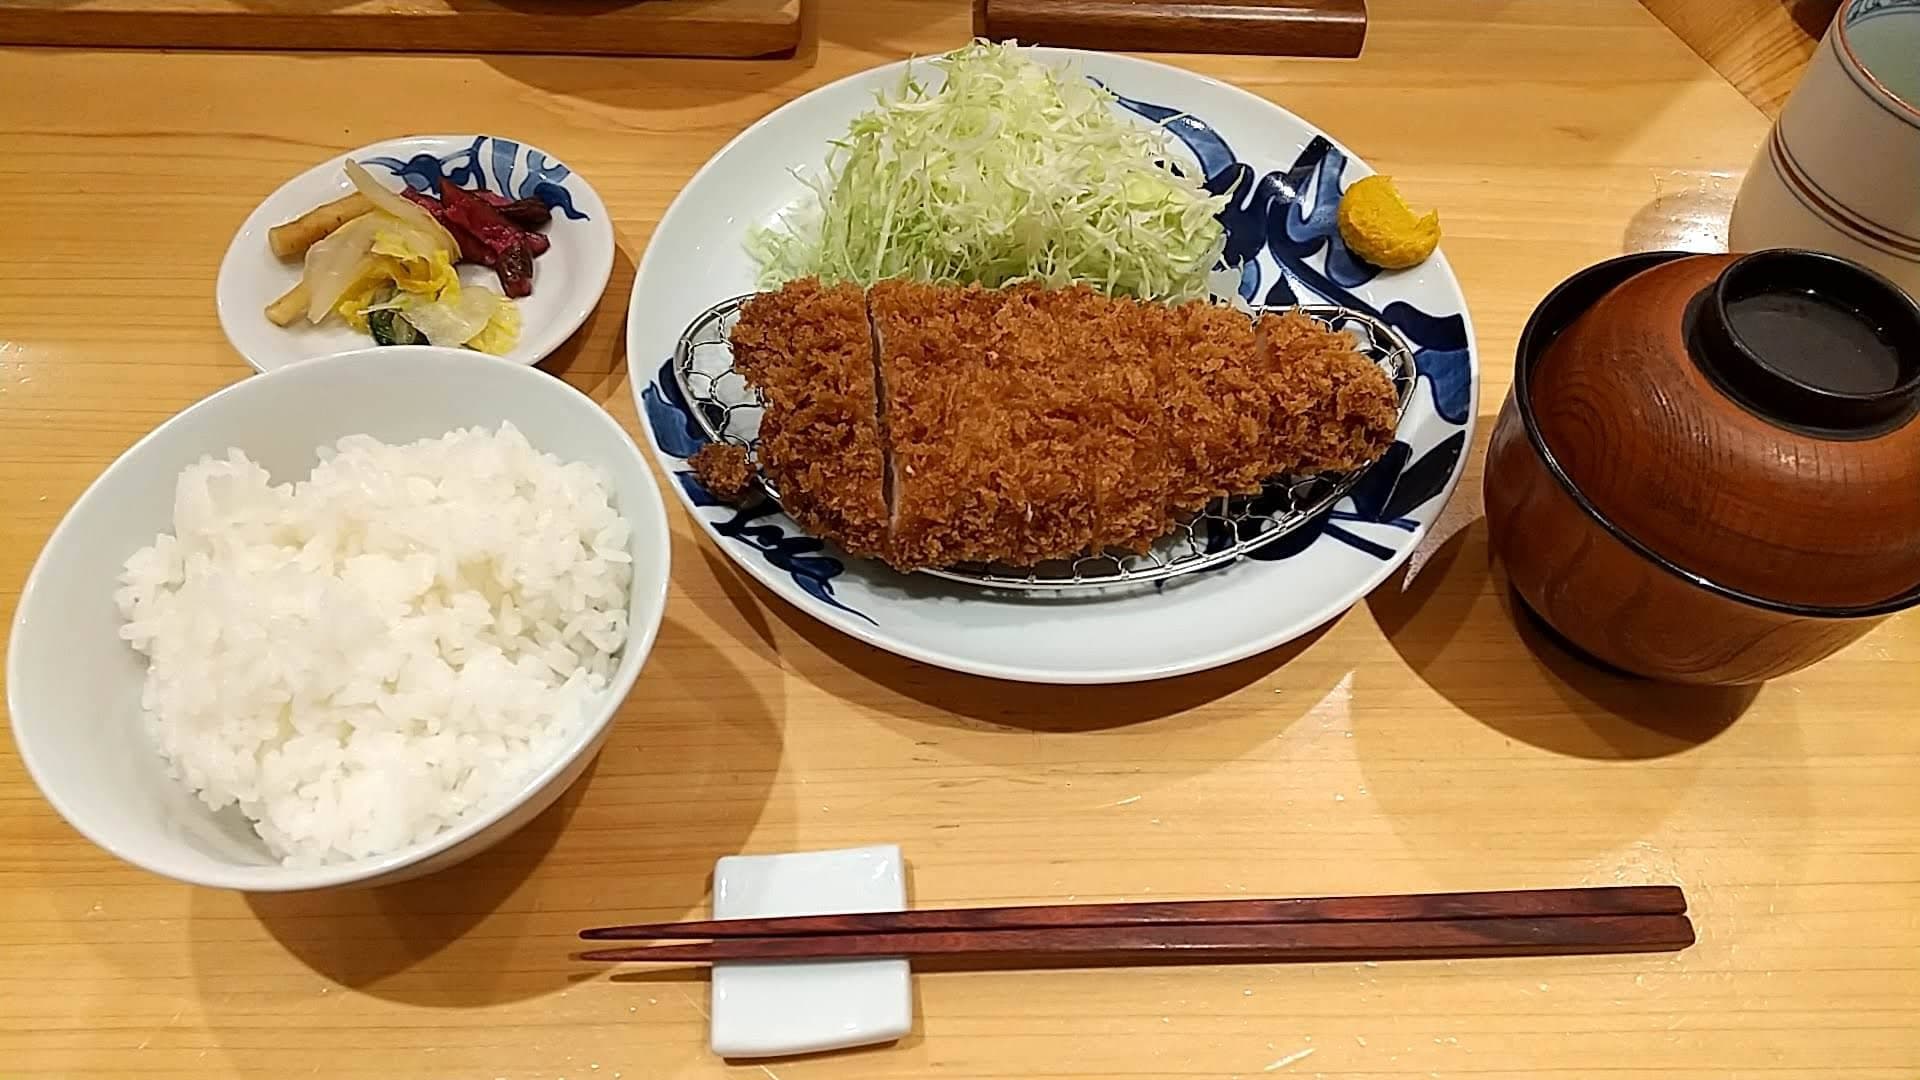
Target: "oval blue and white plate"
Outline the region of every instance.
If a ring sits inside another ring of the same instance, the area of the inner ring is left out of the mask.
[[[1117,107],[1144,124],[1166,124],[1213,190],[1238,192],[1222,215],[1229,234],[1227,259],[1241,268],[1240,294],[1262,304],[1329,303],[1367,312],[1398,328],[1415,346],[1418,383],[1391,450],[1333,510],[1232,566],[1166,583],[1073,597],[998,592],[891,570],[813,539],[775,509],[726,507],[701,486],[686,460],[704,441],[669,368],[677,337],[707,307],[755,288],[756,267],[743,246],[749,227],[766,225],[807,195],[790,170],[815,170],[854,117],[901,81],[903,63],[880,67],[820,88],[780,108],[735,138],[699,171],[666,212],[637,271],[626,333],[634,393],[655,454],[691,514],[738,567],[800,609],[851,636],[917,661],[991,677],[1047,683],[1089,684],[1145,680],[1203,670],[1269,650],[1336,617],[1390,575],[1414,551],[1461,478],[1477,412],[1478,364],[1464,298],[1442,253],[1409,271],[1381,272],[1353,258],[1339,238],[1334,215],[1340,190],[1374,171],[1326,134],[1268,101],[1224,83],[1157,63],[1103,53],[1035,48],[1042,62],[1073,65],[1120,96]]]
[[[330,159],[285,183],[257,207],[237,232],[223,259],[216,284],[217,313],[229,341],[255,369],[265,373],[304,359],[367,347],[373,342],[336,319],[317,326],[300,321],[290,328],[276,327],[264,314],[265,307],[300,280],[302,264],[278,259],[267,246],[268,230],[353,190],[342,165],[350,157],[395,191],[405,184],[426,192],[442,177],[468,189],[494,191],[512,198],[539,198],[553,210],[552,221],[543,230],[552,240],[549,250],[535,260],[533,294],[517,301],[523,319],[520,341],[505,359],[534,365],[565,341],[597,306],[611,274],[615,243],[608,212],[595,190],[568,166],[535,146],[502,137],[470,134],[404,137],[371,144]],[[493,270],[464,263],[457,268],[462,284],[500,290]]]

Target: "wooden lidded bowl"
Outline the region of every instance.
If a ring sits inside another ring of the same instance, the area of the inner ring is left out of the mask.
[[[1514,382],[1492,436],[1484,488],[1492,544],[1523,601],[1572,644],[1622,670],[1676,682],[1746,684],[1797,670],[1840,649],[1894,611],[1920,603],[1920,356],[1920,307],[1885,280],[1842,259],[1795,250],[1740,256],[1663,252],[1624,256],[1586,269],[1556,288],[1536,310],[1520,340]]]

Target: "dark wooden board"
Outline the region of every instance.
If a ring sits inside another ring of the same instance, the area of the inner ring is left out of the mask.
[[[1115,51],[1223,53],[1329,57],[1358,57],[1364,42],[1367,20],[1364,0],[975,0],[975,33],[995,40],[1016,39],[1024,43]]]
[[[114,47],[293,50],[428,51],[747,57],[791,52],[799,41],[801,0],[0,0],[0,44]]]

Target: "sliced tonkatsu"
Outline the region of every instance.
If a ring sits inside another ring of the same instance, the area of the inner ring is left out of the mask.
[[[1104,297],[1084,287],[1056,290],[1027,286],[996,290],[888,281],[865,290],[804,280],[749,300],[732,335],[736,368],[765,398],[758,457],[788,511],[803,527],[856,553],[908,570],[974,561],[1023,566],[1105,550],[1140,551],[1219,496],[1254,493],[1274,475],[1351,470],[1376,459],[1391,444],[1398,408],[1391,382],[1346,339],[1299,313],[1259,318],[1204,302],[1176,306]]]
[[[1086,462],[1100,435],[1081,420],[1080,404],[1087,394],[1066,361],[1044,347],[1054,332],[1043,314],[1006,292],[883,281],[868,292],[894,483],[890,563],[917,567],[996,560],[1023,565],[1089,549],[1095,542],[1095,480]]]
[[[1019,291],[1020,306],[1036,313],[1037,331],[1027,335],[1030,350],[1044,356],[1047,375],[1065,400],[1061,412],[1083,431],[1079,452],[1065,465],[1092,483],[1092,540],[1085,550],[1142,550],[1174,527],[1176,514],[1171,502],[1172,464],[1167,445],[1167,411],[1161,398],[1150,324],[1168,319],[1165,307],[1109,300],[1088,290],[1044,290],[1033,288]]]
[[[1355,470],[1374,461],[1391,445],[1398,404],[1390,382],[1375,364],[1356,351],[1347,337],[1296,311],[1281,315],[1263,314],[1257,323],[1264,353],[1273,369],[1267,384],[1275,399],[1267,439],[1280,452],[1272,459],[1280,471],[1290,473],[1339,472]]]
[[[888,546],[888,510],[884,485],[886,461],[880,432],[872,340],[864,291],[853,285],[825,287],[810,278],[748,300],[731,335],[734,367],[766,400],[758,437],[758,462],[781,492],[783,508],[805,529],[859,554],[883,557]]]

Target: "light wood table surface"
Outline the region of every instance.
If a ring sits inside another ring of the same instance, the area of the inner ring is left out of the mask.
[[[55,818],[0,739],[0,1076],[487,1078],[1228,1077],[1914,1080],[1920,1051],[1920,620],[1897,619],[1818,668],[1749,693],[1662,689],[1593,672],[1515,625],[1479,516],[1480,451],[1527,311],[1565,273],[1630,247],[1709,246],[1766,120],[1633,0],[1374,0],[1367,54],[1359,62],[1176,58],[1299,111],[1438,207],[1480,336],[1483,416],[1470,473],[1429,556],[1319,634],[1229,669],[1154,685],[1070,691],[996,684],[905,663],[827,632],[736,575],[675,508],[674,590],[659,645],[596,768],[554,809],[503,847],[438,877],[377,892],[251,897],[179,887],[116,863]],[[622,251],[600,312],[555,365],[634,428],[620,328],[634,261],[668,201],[701,162],[743,126],[803,91],[875,63],[961,44],[969,21],[961,3],[822,0],[799,57],[765,62],[0,51],[0,447],[0,617],[10,618],[29,564],[61,514],[110,459],[167,416],[249,371],[222,340],[211,301],[216,264],[235,226],[280,180],[339,150],[401,132],[485,130],[533,138],[587,173],[615,213]],[[567,960],[578,927],[612,920],[698,916],[716,856],[886,842],[904,844],[920,905],[1682,882],[1692,897],[1702,941],[1680,957],[934,974],[918,977],[916,1030],[896,1048],[731,1067],[707,1054],[703,975],[618,983]]]
[[[1840,0],[1641,0],[1646,7],[1768,116],[1778,116],[1835,14]]]

